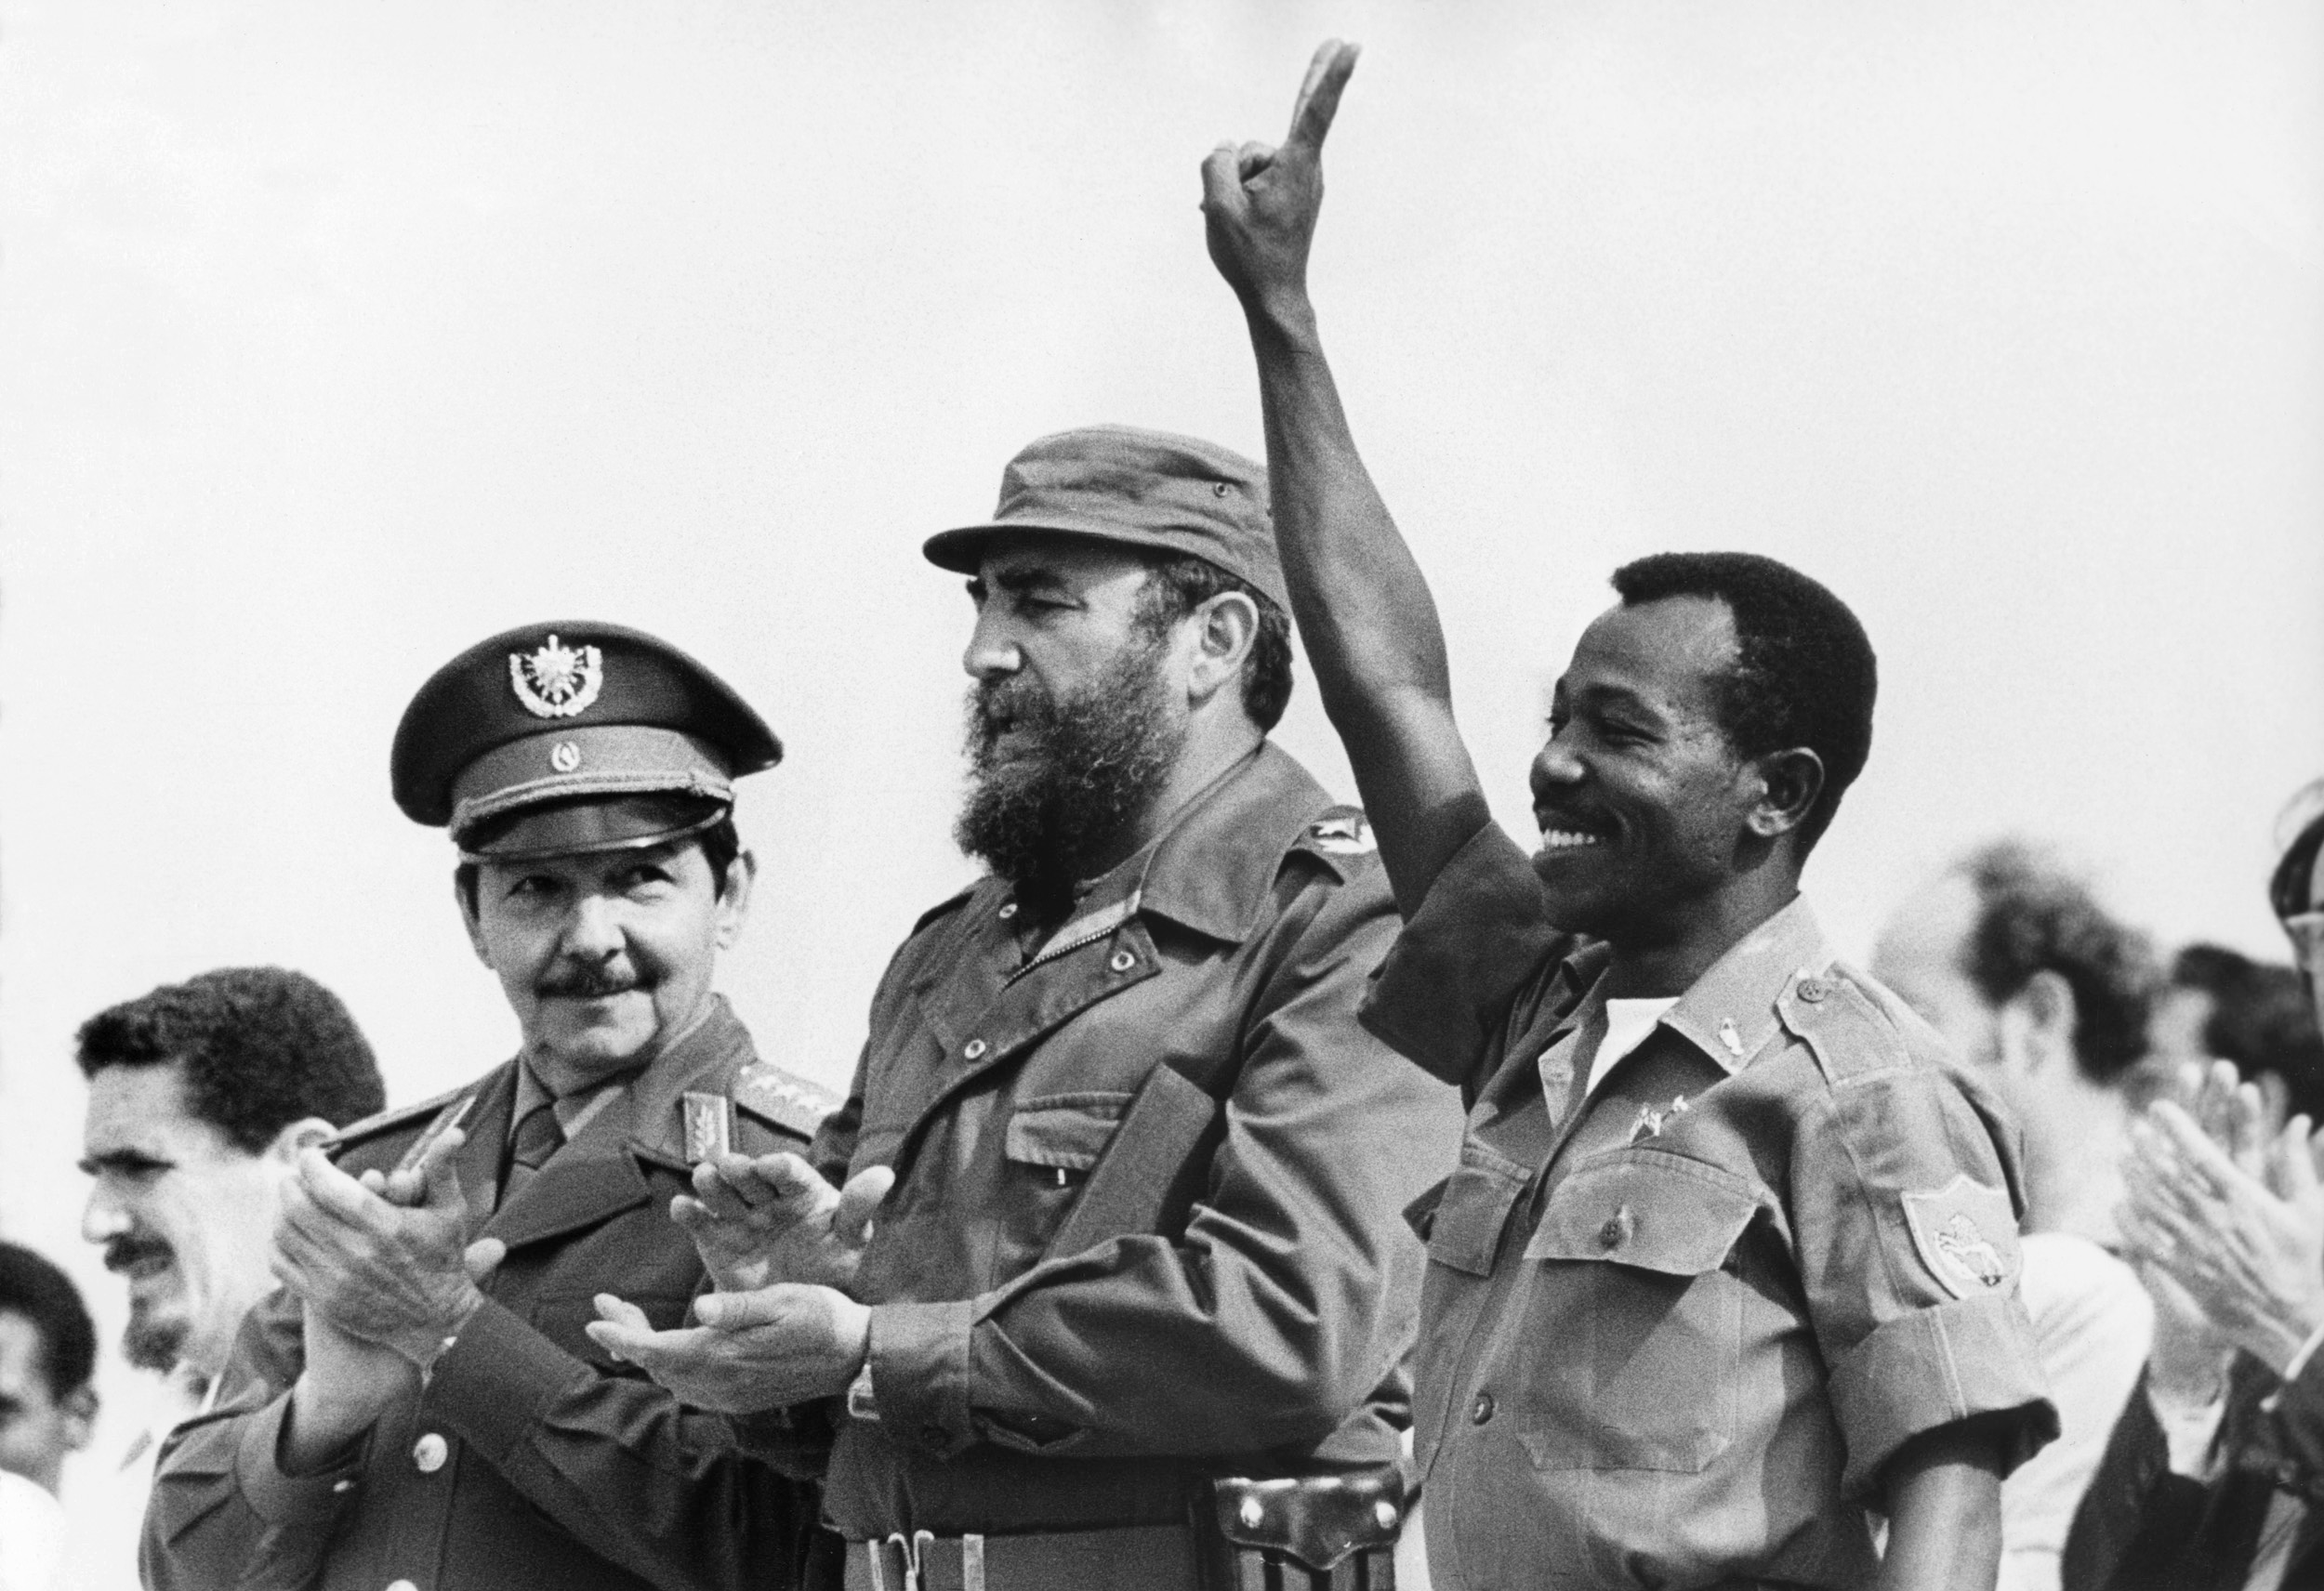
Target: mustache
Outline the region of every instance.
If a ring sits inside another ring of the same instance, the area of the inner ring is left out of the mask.
[[[103,1246],[102,1262],[107,1269],[117,1272],[125,1270],[150,1259],[168,1260],[174,1257],[174,1248],[160,1239],[126,1234],[107,1240]]]
[[[555,971],[535,982],[535,993],[541,997],[598,998],[631,992],[643,986],[643,980],[634,974],[614,974],[575,966]]]

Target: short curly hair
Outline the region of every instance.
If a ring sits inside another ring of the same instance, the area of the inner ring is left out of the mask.
[[[89,1385],[94,1373],[97,1348],[95,1326],[77,1289],[62,1270],[33,1249],[0,1241],[0,1314],[18,1314],[31,1323],[41,1343],[41,1369],[52,1400],[61,1400]]]
[[[311,1115],[342,1126],[384,1109],[385,1090],[373,1051],[341,1000],[313,979],[281,967],[262,966],[214,969],[108,1008],[86,1020],[77,1033],[77,1061],[84,1075],[92,1078],[106,1068],[180,1062],[189,1107],[246,1153],[261,1152],[285,1125]]]
[[[1973,886],[1979,902],[1978,916],[1963,948],[1965,969],[1987,1001],[1997,1006],[2016,995],[2039,971],[2055,972],[2070,988],[2076,1003],[2075,1051],[2082,1072],[2093,1083],[2109,1084],[2122,1077],[2145,1056],[2149,1015],[2161,983],[2159,965],[2148,938],[2108,914],[2088,886],[2041,851],[2021,840],[2001,840],[1973,852],[1955,870]]]
[[[1700,596],[1722,600],[1733,617],[1739,651],[1722,694],[1720,718],[1730,742],[1745,757],[1801,745],[1815,751],[1824,765],[1825,785],[1798,829],[1802,855],[1813,849],[1869,756],[1878,666],[1868,638],[1854,612],[1828,588],[1789,566],[1761,555],[1733,552],[1680,552],[1651,555],[1617,569],[1610,581],[1625,605],[1633,606],[1681,596]]]

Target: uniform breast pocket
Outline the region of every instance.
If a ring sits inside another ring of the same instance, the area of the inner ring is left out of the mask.
[[[1760,1204],[1752,1184],[1721,1168],[1662,1151],[1620,1151],[1577,1166],[1552,1194],[1524,1256],[1538,1266],[1527,1330],[1542,1397],[1521,1440],[1538,1468],[1701,1471],[1733,1440],[1736,1427],[1744,1285],[1728,1260]]]
[[[1489,1277],[1503,1229],[1514,1203],[1531,1178],[1530,1171],[1472,1139],[1462,1144],[1459,1165],[1435,1193],[1433,1203],[1425,1196],[1410,1215],[1415,1228],[1426,1239],[1431,1260],[1473,1277]]]
[[[1003,1151],[1008,1162],[1029,1171],[1037,1182],[1067,1188],[1084,1178],[1104,1152],[1132,1096],[1126,1092],[1088,1091],[1027,1098],[1011,1113],[1005,1131]]]

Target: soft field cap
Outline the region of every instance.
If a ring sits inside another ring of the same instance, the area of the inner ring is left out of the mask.
[[[999,533],[1045,532],[1193,555],[1246,582],[1283,608],[1288,605],[1269,511],[1264,468],[1232,451],[1197,439],[1121,426],[1099,426],[1043,437],[1020,452],[1006,468],[993,520],[940,533],[924,543],[924,555],[940,568],[974,574],[987,542]]]
[[[431,676],[408,705],[396,732],[390,762],[396,804],[416,822],[447,828],[466,854],[508,860],[647,845],[698,831],[732,804],[732,780],[775,765],[782,748],[762,719],[711,671],[658,638],[618,625],[577,620],[531,625],[501,633],[463,652]],[[513,822],[529,812],[547,822]]]

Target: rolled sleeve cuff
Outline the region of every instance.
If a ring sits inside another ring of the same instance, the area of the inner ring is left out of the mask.
[[[312,1473],[292,1474],[281,1468],[277,1458],[290,1403],[290,1396],[284,1393],[244,1422],[235,1448],[233,1466],[236,1489],[255,1515],[272,1531],[327,1525],[345,1507],[360,1478],[370,1441],[369,1432],[350,1446],[338,1460]]]
[[[968,1392],[972,1302],[962,1300],[934,1303],[896,1303],[876,1306],[871,1312],[868,1355],[877,1407],[882,1426],[891,1436],[947,1458],[978,1440],[971,1420]]]
[[[1366,1028],[1399,1052],[1446,1082],[1463,1083],[1475,1069],[1501,1016],[1527,978],[1538,970],[1562,939],[1545,919],[1540,886],[1528,860],[1498,824],[1488,821],[1449,861],[1432,882],[1425,899],[1398,935],[1364,1000],[1358,1016]]]
[[[2004,1475],[2058,1435],[2058,1418],[2034,1358],[2030,1328],[2014,1294],[1971,1297],[1912,1313],[1882,1324],[1834,1364],[1829,1382],[1831,1402],[1848,1453],[1842,1492],[1853,1499],[1876,1491],[1884,1466],[1908,1440],[1925,1432],[1981,1415],[2014,1415]]]
[[[588,1365],[560,1348],[500,1304],[488,1299],[475,1309],[452,1343],[436,1361],[419,1410],[422,1424],[448,1427],[496,1466],[533,1439],[557,1398],[587,1388],[597,1374]]]

